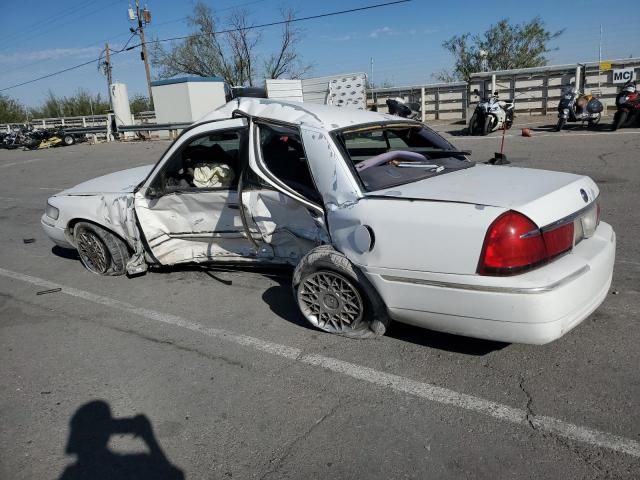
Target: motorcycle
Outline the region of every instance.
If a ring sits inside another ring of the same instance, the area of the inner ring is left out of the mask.
[[[486,97],[479,101],[469,122],[469,133],[472,135],[486,135],[491,132],[501,129],[509,129],[513,126],[515,103],[513,100],[503,100],[499,99],[498,92],[494,91],[489,97]],[[477,88],[473,93],[479,95]]]
[[[589,94],[580,94],[574,86],[568,86],[563,89],[558,107],[558,121],[556,127],[556,131],[560,132],[565,126],[567,122],[587,122],[590,129],[598,124],[601,118],[601,113],[603,110],[603,106],[599,99]]]
[[[419,111],[419,104],[405,104],[404,100],[399,98],[395,99],[389,99],[385,101],[387,105],[389,114],[411,119],[418,120],[421,116]],[[414,109],[411,107],[417,107]]]
[[[614,131],[623,126],[628,122],[636,122],[640,121],[640,94],[637,90],[636,82],[628,81],[623,87],[616,97],[616,104],[617,110],[614,115],[613,124],[613,129]]]
[[[3,148],[8,149],[16,149],[23,145],[26,138],[25,132],[20,128],[14,128],[11,132],[4,137],[3,142]]]

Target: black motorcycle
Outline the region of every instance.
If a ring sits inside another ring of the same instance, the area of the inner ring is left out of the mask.
[[[564,87],[561,93],[561,98],[558,107],[558,121],[556,127],[556,131],[560,132],[568,122],[579,122],[586,123],[589,128],[595,127],[600,121],[603,109],[603,105],[599,99],[590,94],[582,94],[574,87],[570,85]]]
[[[394,99],[387,99],[386,102],[388,109],[389,114],[405,118],[414,119],[420,119],[419,104],[406,104],[402,101]],[[411,107],[415,107],[415,109]]]

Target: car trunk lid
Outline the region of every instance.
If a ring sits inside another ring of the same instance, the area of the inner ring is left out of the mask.
[[[476,204],[482,206],[492,206],[521,212],[530,218],[540,227],[547,226],[580,210],[596,199],[599,193],[598,187],[589,177],[560,172],[513,167],[495,166],[478,164],[473,168],[464,169],[392,188],[367,193],[366,196],[400,198],[410,200],[441,201]]]

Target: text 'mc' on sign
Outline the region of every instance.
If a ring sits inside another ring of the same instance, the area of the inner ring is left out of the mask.
[[[613,83],[615,84],[620,83],[624,83],[635,80],[635,67],[627,67],[629,68],[617,69],[613,69]]]

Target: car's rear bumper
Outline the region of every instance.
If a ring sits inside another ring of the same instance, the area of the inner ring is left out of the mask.
[[[559,338],[589,316],[603,301],[611,284],[616,244],[615,233],[609,224],[601,223],[593,237],[578,244],[571,253],[543,267],[527,273],[511,277],[485,277],[477,275],[452,275],[362,267],[364,271],[384,300],[393,319],[430,329],[479,338],[518,343],[544,344]]]
[[[57,245],[63,248],[71,249],[75,248],[68,240],[65,234],[65,230],[62,228],[56,225],[56,222],[45,214],[41,218],[41,224],[44,231],[49,238]]]

